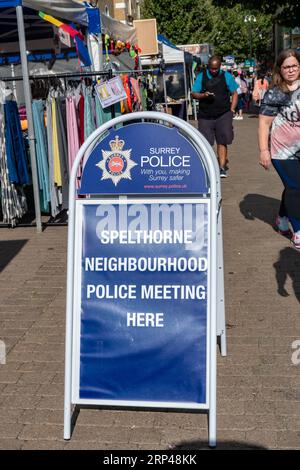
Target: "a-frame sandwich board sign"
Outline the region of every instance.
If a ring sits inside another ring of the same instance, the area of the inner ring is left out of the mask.
[[[64,439],[70,439],[72,407],[76,405],[131,407],[140,407],[152,409],[174,409],[207,411],[209,415],[209,446],[216,446],[216,336],[221,337],[221,354],[226,355],[220,176],[215,154],[203,136],[190,125],[176,117],[156,112],[139,112],[114,119],[97,129],[82,146],[74,163],[70,180],[67,289]],[[79,188],[76,180],[80,168],[81,178]]]

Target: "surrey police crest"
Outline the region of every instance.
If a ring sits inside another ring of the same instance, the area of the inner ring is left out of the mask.
[[[101,180],[111,179],[115,186],[116,186],[122,178],[127,179],[131,179],[131,174],[130,172],[133,167],[137,165],[134,161],[131,160],[131,149],[123,150],[125,143],[122,139],[121,141],[117,135],[115,140],[111,140],[109,143],[111,150],[109,151],[102,150],[102,155],[103,159],[96,165],[103,171]]]

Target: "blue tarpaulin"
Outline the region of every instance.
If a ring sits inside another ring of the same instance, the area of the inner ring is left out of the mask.
[[[101,32],[101,24],[100,9],[96,8],[87,7],[86,11],[87,11],[89,22],[88,26],[88,30],[90,34],[100,34]]]
[[[22,5],[22,0],[14,0],[8,1],[4,0],[0,0],[0,8],[16,7],[17,6]]]
[[[159,34],[157,36],[158,41],[168,46],[173,48],[178,49],[176,45],[175,45],[163,35]]]

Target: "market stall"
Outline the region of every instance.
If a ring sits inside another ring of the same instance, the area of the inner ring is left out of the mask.
[[[188,110],[190,102],[189,95],[191,71],[192,73],[193,55],[179,49],[166,38],[162,35],[158,35],[159,56],[145,57],[141,58],[142,67],[144,68],[156,66],[161,68],[157,73],[157,84],[156,103],[161,106],[169,113],[186,120],[188,119]]]
[[[36,137],[36,129],[38,124],[33,125],[35,116],[32,110],[32,96],[31,92],[32,76],[44,83],[53,77],[63,76],[59,71],[64,70],[63,79],[66,86],[68,71],[80,77],[82,73],[82,66],[85,66],[85,76],[87,71],[96,78],[94,71],[101,72],[98,76],[111,77],[113,71],[131,71],[137,63],[137,53],[133,44],[129,42],[128,37],[134,40],[134,35],[127,36],[129,28],[123,24],[122,33],[122,39],[116,39],[116,22],[103,16],[100,23],[96,21],[91,13],[96,13],[96,18],[100,18],[98,9],[84,6],[74,1],[54,1],[16,0],[6,1],[0,0],[0,21],[1,25],[0,46],[2,54],[2,63],[6,64],[1,69],[1,75],[6,81],[10,75],[15,79],[11,81],[13,89],[16,93],[16,83],[22,82],[24,90],[24,96],[28,129],[28,140],[30,148],[30,162],[34,200],[36,225],[38,231],[42,231],[41,214],[41,168],[46,166],[39,160],[38,150],[43,155],[44,148],[38,146],[38,141],[40,136]],[[76,39],[76,49],[71,47],[56,49],[57,44],[52,43],[54,28],[68,32],[71,37]],[[95,41],[98,50],[94,54],[91,38]],[[102,118],[106,119],[109,114],[103,113]],[[82,33],[87,33],[85,43]],[[104,61],[102,62],[104,45],[105,49]],[[93,60],[88,64],[89,55]],[[21,67],[14,64],[20,61]],[[5,89],[3,81],[1,89]],[[15,225],[15,217],[11,218]],[[113,33],[109,32],[110,25]]]
[[[57,1],[50,2],[29,0],[24,2],[21,0],[0,0],[1,16],[1,20],[6,20],[8,30],[4,31],[4,25],[1,26],[1,39],[6,39],[13,34],[18,38],[21,60],[24,91],[28,124],[28,135],[30,150],[31,166],[34,200],[37,231],[42,232],[41,213],[41,209],[39,195],[38,174],[35,143],[35,135],[33,123],[33,116],[31,102],[31,91],[29,79],[27,59],[26,37],[25,32],[28,26],[25,27],[23,9],[23,5],[35,10],[43,8],[50,12],[59,10],[61,16],[87,24],[87,16],[84,8],[77,3],[69,0],[65,2]],[[10,10],[15,7],[17,23],[17,28],[12,28],[12,22],[7,21],[8,19],[4,16],[10,16],[14,10]],[[31,23],[34,23],[34,19],[30,17]]]

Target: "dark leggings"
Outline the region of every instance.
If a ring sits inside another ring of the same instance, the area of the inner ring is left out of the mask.
[[[294,232],[300,231],[300,158],[293,160],[279,160],[273,159],[272,162],[283,183],[285,189],[283,190],[279,213],[280,217],[287,216],[293,228]]]

